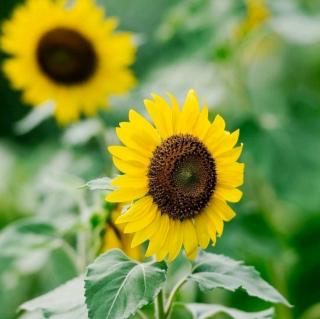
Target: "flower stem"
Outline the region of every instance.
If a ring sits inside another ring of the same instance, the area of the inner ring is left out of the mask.
[[[169,316],[172,306],[175,296],[178,291],[187,280],[187,277],[184,277],[176,284],[171,292],[166,305],[165,312],[165,318],[167,318]]]
[[[140,310],[139,311],[138,309],[137,314],[141,319],[148,319],[146,315]]]
[[[155,306],[155,318],[158,319],[165,319],[166,317],[164,307],[164,294],[163,289],[161,289],[156,299]]]

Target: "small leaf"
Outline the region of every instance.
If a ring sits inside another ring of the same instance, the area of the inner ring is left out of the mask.
[[[119,250],[115,249],[98,257],[95,262],[88,267],[85,283],[85,289],[86,301],[89,312],[89,319],[126,319],[144,305],[151,303],[160,290],[162,285],[166,279],[166,264],[163,262],[159,263],[155,262],[141,263],[130,259]]]
[[[25,134],[29,132],[39,125],[48,118],[53,115],[54,111],[54,103],[50,101],[48,101],[34,108],[33,109],[28,115],[19,121],[15,124],[15,129],[16,133],[21,135]]]
[[[46,294],[29,301],[23,304],[19,308],[20,310],[24,310],[28,312],[32,312],[41,311],[44,318],[49,319],[88,319],[87,312],[84,297],[84,282],[83,277],[78,277],[57,288]]]
[[[210,318],[218,314],[225,314],[229,316],[234,319],[272,319],[274,312],[273,308],[269,308],[269,309],[257,312],[249,312],[241,311],[237,309],[227,307],[220,305],[215,305],[196,303],[186,304],[176,303],[173,308],[170,318],[173,319],[184,318],[192,318],[203,319]],[[184,312],[183,318],[181,315],[183,310]]]
[[[234,291],[239,288],[243,288],[250,296],[254,296],[266,301],[274,303],[281,303],[287,306],[291,306],[285,298],[275,289],[261,278],[258,272],[252,267],[245,266],[242,262],[236,261],[224,256],[203,252],[201,252],[194,265],[191,276],[190,274],[188,278],[196,282],[197,282],[202,290],[218,288],[223,288],[230,291]]]
[[[66,144],[75,146],[79,145],[83,145],[89,141],[89,140],[95,136],[97,136],[101,133],[103,128],[101,123],[98,119],[92,118],[91,119],[87,119],[76,123],[68,127],[65,132],[63,136],[63,140]]]
[[[92,180],[86,183],[85,187],[86,186],[91,190],[113,190],[114,188],[111,184],[112,179],[111,179],[108,177],[102,177],[104,178],[100,178]]]

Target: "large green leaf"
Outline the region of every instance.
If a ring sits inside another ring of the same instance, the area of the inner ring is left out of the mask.
[[[246,266],[240,261],[236,261],[222,255],[218,255],[204,252],[201,252],[194,265],[191,276],[189,274],[189,279],[198,283],[202,290],[218,288],[223,288],[227,290],[234,291],[239,288],[243,288],[250,296],[254,296],[266,301],[274,303],[281,303],[290,306],[287,300],[274,288],[260,277],[259,273],[252,267]]]
[[[219,314],[225,314],[229,316],[234,319],[272,319],[274,312],[272,308],[263,311],[255,312],[249,312],[241,311],[237,309],[227,307],[220,305],[214,305],[197,303],[185,304],[180,303],[176,303],[173,308],[170,318],[173,319],[203,319],[210,318]]]
[[[88,267],[85,283],[85,289],[86,301],[89,312],[90,319],[123,319],[127,318],[143,306],[152,302],[155,297],[159,292],[166,279],[166,265],[164,262],[158,263],[155,262],[141,263],[130,259],[119,250],[117,249],[109,252],[98,257],[95,262]]]
[[[83,277],[78,277],[74,279],[48,293],[25,303],[20,306],[20,309],[26,311],[31,314],[32,313],[36,314],[40,312],[45,319],[87,319],[87,309],[85,304],[84,295],[84,281]]]
[[[12,318],[18,305],[32,296],[44,291],[48,291],[56,287],[60,284],[75,276],[77,272],[75,254],[73,250],[59,235],[54,227],[50,223],[39,220],[35,218],[31,218],[15,222],[0,232],[0,318]]]

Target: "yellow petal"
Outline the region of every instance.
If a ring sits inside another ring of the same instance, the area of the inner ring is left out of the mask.
[[[219,186],[215,189],[214,194],[214,196],[221,200],[229,201],[230,202],[239,202],[242,196],[242,192],[238,189],[234,188],[227,188]]]
[[[167,93],[168,96],[171,102],[172,112],[172,118],[173,134],[177,134],[178,133],[177,130],[178,121],[180,116],[180,109],[179,104],[177,100],[171,93]]]
[[[137,162],[127,162],[117,158],[118,157],[113,157],[113,162],[117,169],[122,172],[134,176],[146,176],[147,174],[147,167]]]
[[[133,239],[131,245],[131,247],[135,247],[139,245],[145,241],[150,239],[159,229],[159,225],[161,216],[161,214],[158,210],[156,206],[155,207],[156,217],[152,223],[143,229],[139,231],[138,231],[133,235]]]
[[[159,96],[155,95],[152,95],[152,96],[154,100],[145,100],[144,103],[147,110],[147,111],[155,124],[155,125],[158,130],[161,137],[165,139],[166,138],[172,135],[173,130],[172,119],[172,111],[171,109],[165,100]]]
[[[160,219],[160,224],[159,222],[158,230],[150,239],[149,243],[148,248],[145,255],[147,256],[147,257],[152,255],[160,249],[165,241],[167,237],[167,234],[169,230],[169,218],[167,214],[163,214]]]
[[[244,181],[244,174],[220,173],[219,173],[217,177],[217,185],[219,185],[223,187],[238,187],[242,185]]]
[[[130,222],[125,226],[124,233],[133,233],[139,231],[143,229],[152,223],[155,219],[157,215],[157,212],[153,209],[148,209],[150,210],[146,210],[144,215],[139,219]]]
[[[208,108],[206,105],[201,111],[197,121],[193,129],[193,134],[196,136],[201,140],[204,138],[208,131],[210,127],[210,123],[208,119]]]
[[[198,250],[198,248],[195,249],[191,252],[188,254],[186,254],[186,257],[191,260],[195,260],[197,256]]]
[[[173,233],[172,240],[168,257],[168,262],[172,262],[178,255],[180,251],[182,245],[183,239],[183,233],[181,227],[181,223],[179,220],[176,220],[172,221],[172,227],[174,228],[175,232]]]
[[[236,162],[239,158],[242,152],[243,146],[243,144],[241,144],[241,145],[237,147],[227,151],[215,156],[216,163],[217,162],[223,164],[227,164],[229,163]]]
[[[173,233],[175,230],[173,226],[174,225],[172,219],[169,218],[168,232],[166,240],[163,243],[161,247],[156,253],[156,260],[158,261],[162,261],[166,257],[169,252],[170,243],[172,240]]]
[[[115,222],[117,224],[123,223],[127,223],[139,219],[145,215],[147,211],[151,210],[151,209],[153,202],[151,197],[150,196],[146,196],[138,200],[123,214],[118,217]]]
[[[206,209],[202,214],[204,214],[206,215],[207,223],[207,230],[210,237],[212,241],[213,245],[215,245],[216,241],[216,227],[209,215],[209,214]]]
[[[155,144],[159,144],[161,141],[161,139],[156,129],[142,116],[137,112],[135,110],[131,109],[129,112],[129,119],[130,121],[135,123],[135,124],[143,129],[149,137],[150,137],[154,140]]]
[[[218,212],[219,211],[211,210],[207,212],[215,226],[216,230],[217,233],[219,237],[222,235],[224,226],[223,220],[221,218]]]
[[[206,216],[203,214],[201,213],[195,217],[195,229],[196,231],[199,244],[202,249],[206,249],[209,243],[210,237],[207,231],[207,223]]]
[[[116,190],[106,196],[106,201],[113,202],[129,202],[136,199],[144,196],[147,192],[147,188],[123,188]]]
[[[114,248],[118,248],[121,249],[122,247],[120,239],[117,235],[115,231],[112,227],[108,226],[107,228],[106,226],[106,231],[105,235],[103,239],[103,244],[101,249],[103,253],[109,250]]]
[[[108,146],[108,151],[113,155],[118,158],[127,161],[131,161],[140,163],[144,165],[149,165],[150,159],[149,157],[145,156],[143,156],[137,152],[124,146],[110,146],[109,148]]]
[[[132,126],[128,123],[126,123],[121,125],[121,127],[117,127],[116,129],[116,133],[120,141],[129,148],[134,150],[136,151],[143,156],[149,158],[152,156],[153,148],[152,149],[153,144],[148,144],[144,139],[139,136],[139,138],[138,139],[134,139],[133,135],[132,137],[133,131]]]
[[[230,134],[224,135],[226,136],[222,139],[221,139],[219,143],[215,144],[215,146],[211,147],[210,146],[210,150],[214,155],[215,157],[227,151],[232,149],[237,142],[239,137],[239,133],[240,131],[238,128],[237,130]]]
[[[142,188],[147,189],[148,185],[148,181],[146,176],[142,176],[140,177],[136,176],[132,176],[125,174],[126,175],[121,175],[113,179],[111,183],[114,186],[116,186],[120,188],[138,188]]]
[[[242,175],[244,172],[245,165],[242,163],[234,162],[236,163],[226,164],[218,164],[217,166],[217,170],[218,174],[233,174]]]
[[[185,250],[187,255],[194,251],[198,245],[197,237],[196,233],[195,228],[191,220],[187,219],[181,223],[183,235],[183,242]]]
[[[225,128],[225,122],[223,118],[218,114],[210,126],[205,137],[204,136],[204,141],[210,143],[211,140],[216,138],[217,136],[221,135]]]
[[[212,203],[215,208],[218,212],[223,220],[225,221],[229,221],[236,216],[236,214],[229,205],[225,202],[216,198],[215,197]]]
[[[183,108],[180,115],[176,129],[177,133],[188,133],[192,132],[194,126],[198,119],[200,111],[199,110],[199,104],[198,99],[194,90],[189,90],[187,95],[185,101]]]

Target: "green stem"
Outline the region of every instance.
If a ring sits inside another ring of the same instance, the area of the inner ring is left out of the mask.
[[[141,319],[148,319],[146,315],[140,310],[139,311],[138,309],[137,314]]]
[[[165,317],[167,318],[169,316],[173,303],[175,296],[178,291],[187,280],[187,277],[184,277],[176,284],[171,292],[166,305],[165,312]]]
[[[164,307],[164,294],[163,289],[161,289],[156,299],[155,308],[155,318],[158,319],[166,319],[166,317]]]

